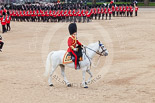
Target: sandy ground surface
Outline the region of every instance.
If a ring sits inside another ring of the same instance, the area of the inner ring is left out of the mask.
[[[68,80],[72,83],[73,87],[66,87],[62,82],[63,78],[60,74],[60,68],[57,68],[54,75],[55,78],[53,79],[54,87],[49,87],[47,82],[48,78],[43,76],[44,70],[45,69],[44,65],[47,56],[50,51],[64,49],[62,50],[67,50],[67,39],[69,35],[68,30],[68,23],[37,23],[11,22],[12,30],[6,34],[2,34],[3,40],[5,43],[3,51],[0,55],[0,103],[155,103],[155,9],[140,9],[137,17],[128,18],[126,17],[120,17],[112,18],[112,20],[95,21],[88,24],[78,23],[78,38],[83,44],[87,45],[94,42],[101,40],[106,47],[109,51],[109,57],[102,57],[98,66],[91,69],[94,76],[92,81],[87,90],[79,86],[82,81],[82,74],[81,69],[77,71],[71,68],[66,68],[66,73]],[[93,61],[94,65],[97,62],[98,56],[96,55]]]

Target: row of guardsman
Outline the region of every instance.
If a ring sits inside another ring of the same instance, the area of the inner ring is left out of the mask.
[[[61,4],[44,6],[36,5],[21,5],[20,7],[18,6],[13,6],[9,8],[8,9],[10,15],[13,21],[17,21],[38,22],[84,22],[89,22],[93,20],[94,19],[100,19],[104,20],[103,19],[107,20],[109,16],[109,20],[110,20],[112,15],[113,17],[118,16],[122,16],[120,17],[127,16],[125,17],[131,16],[132,18],[133,14],[135,8],[135,16],[137,16],[138,7],[135,5],[134,7],[133,4],[126,4],[128,5],[122,4],[117,5],[113,3],[112,4],[102,5],[89,6],[80,4],[81,5],[74,4],[70,4],[66,6],[64,6]],[[2,15],[2,12],[6,9],[2,8],[1,12],[0,10],[0,15]]]

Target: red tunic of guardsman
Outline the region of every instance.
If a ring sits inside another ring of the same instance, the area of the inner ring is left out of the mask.
[[[82,44],[78,41],[76,36],[77,34],[77,27],[75,23],[71,23],[69,26],[69,31],[71,36],[68,38],[68,47],[69,47],[67,51],[68,52],[75,57],[75,69],[79,69],[80,67],[79,68],[79,63],[77,62],[78,60],[76,59],[78,59],[76,54],[74,53],[78,51],[78,48],[76,48],[77,45],[82,46]]]

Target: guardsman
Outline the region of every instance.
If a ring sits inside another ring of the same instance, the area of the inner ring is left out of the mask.
[[[2,50],[4,43],[2,40],[1,34],[0,36],[0,52],[2,52]]]
[[[94,10],[95,20],[97,19],[97,10],[95,6]]]
[[[91,7],[91,18],[93,21],[94,13],[94,9],[95,8]]]
[[[78,16],[78,22],[81,22],[81,11],[79,7],[77,14]]]
[[[1,18],[2,32],[3,33],[7,32],[5,25],[6,25],[6,14],[7,13],[3,12],[3,16]]]
[[[112,12],[114,18],[115,16],[115,8],[113,3],[112,8]]]
[[[129,12],[130,8],[129,10],[129,4],[127,4],[126,7],[127,17],[129,16]]]
[[[122,5],[120,3],[119,7],[119,11],[122,18]]]
[[[123,16],[126,16],[126,12],[125,14],[126,10],[125,5],[123,5],[123,10],[122,8]]]
[[[100,20],[101,14],[101,8],[99,7],[97,8],[98,20]]]
[[[92,10],[88,9],[86,10],[87,22],[87,23],[90,22],[91,16],[91,11]]]
[[[19,21],[19,12],[17,8],[16,13],[16,21]]]
[[[118,18],[119,10],[119,4],[117,4],[115,10]]]
[[[7,31],[10,31],[11,29],[10,25],[11,17],[9,11],[7,11],[6,22],[7,27]]]
[[[23,13],[24,17],[23,15],[23,20],[25,21],[27,14],[25,9],[24,9]]]
[[[137,16],[138,8],[136,3],[135,6],[135,16]]]
[[[133,12],[133,10],[132,5],[131,3],[129,9],[130,7],[130,15],[132,18]]]
[[[111,19],[111,15],[112,13],[111,8],[111,4],[108,9],[109,19],[110,21]]]
[[[102,5],[101,11],[102,17],[102,21],[104,18],[104,7]]]
[[[26,19],[28,23],[29,22],[30,14],[29,10],[28,9],[26,13],[27,15]]]
[[[63,23],[64,21],[65,18],[64,17],[64,12],[62,7],[60,13],[60,18]]]
[[[13,10],[12,13],[12,20],[15,21],[16,15],[15,10]]]
[[[107,19],[107,15],[108,17],[107,10],[107,4],[104,9],[104,13],[106,16],[106,21]]]
[[[86,11],[84,7],[82,11],[83,19],[83,23],[86,22]]]
[[[52,7],[49,11],[50,20],[52,23],[53,18]]]
[[[75,58],[74,61],[75,65],[75,69],[79,69],[80,67],[78,58],[76,54],[76,53],[78,50],[79,49],[75,47],[77,47],[77,45],[82,46],[82,45],[77,39],[77,27],[75,23],[71,23],[69,26],[68,30],[69,29],[70,36],[71,35],[68,39],[68,47],[69,47],[67,51],[68,52]]]
[[[75,8],[73,10],[73,18],[74,16],[73,20],[74,18],[74,23],[78,21],[76,21],[77,19],[77,14]]]

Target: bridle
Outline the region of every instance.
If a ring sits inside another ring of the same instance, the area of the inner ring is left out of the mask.
[[[84,52],[90,63],[90,68],[92,63],[91,62],[92,57],[91,59],[86,53],[86,48],[94,52],[99,55],[98,61],[97,65],[98,65],[99,61],[101,56],[104,56],[101,54],[107,50],[108,49],[104,49],[102,45],[104,45],[100,43],[100,40],[99,43],[99,50],[101,47],[102,51],[103,52],[96,51],[86,46],[84,46]],[[96,66],[96,67],[97,67],[97,66]]]
[[[86,46],[84,47],[85,49],[85,54],[86,52],[86,48],[92,51],[101,56],[104,56],[101,54],[107,50],[108,49],[104,49],[102,45],[104,45],[100,43],[100,40],[99,42],[99,50],[101,47],[102,51],[103,52],[96,51]]]

